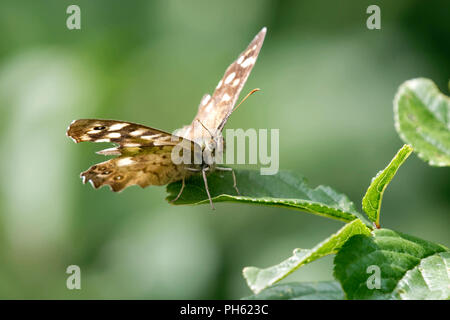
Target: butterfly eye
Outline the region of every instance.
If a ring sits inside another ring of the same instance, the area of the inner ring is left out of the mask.
[[[93,128],[95,129],[93,130],[103,130],[107,127],[103,126],[98,126]]]
[[[124,177],[120,175],[119,175],[113,178],[116,180],[120,180]]]

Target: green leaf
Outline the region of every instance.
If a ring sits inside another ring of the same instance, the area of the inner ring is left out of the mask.
[[[294,283],[278,284],[264,290],[258,294],[243,298],[245,300],[344,300],[344,293],[339,283],[335,281],[324,281],[322,282],[298,282]]]
[[[237,202],[268,206],[282,207],[294,209],[346,222],[352,221],[357,218],[365,219],[355,208],[353,203],[343,194],[339,193],[327,186],[319,186],[313,189],[308,186],[304,178],[289,172],[280,172],[275,175],[261,175],[258,170],[235,170],[237,185],[241,195],[239,196],[233,186],[232,174],[228,172],[215,172],[208,175],[208,184],[212,199],[216,202]],[[202,177],[199,175],[195,175],[186,181],[186,186],[181,197],[174,203],[178,205],[187,204],[197,205],[209,203]],[[168,201],[174,200],[181,187],[181,182],[175,182],[167,186]]]
[[[366,213],[371,221],[375,223],[378,228],[380,227],[379,222],[381,205],[383,194],[387,186],[393,178],[399,168],[411,153],[413,149],[408,145],[404,145],[397,153],[395,156],[385,169],[381,171],[373,178],[369,187],[362,201],[362,205],[363,209]]]
[[[441,93],[433,81],[423,78],[418,78],[407,81],[400,86],[394,100],[394,109],[395,127],[401,138],[404,142],[410,144],[422,159],[434,166],[450,166],[450,97]]]
[[[348,240],[337,254],[334,261],[335,265],[334,272],[335,278],[339,280],[348,299],[396,299],[402,296],[412,295],[403,282],[408,283],[416,289],[422,285],[414,272],[415,268],[421,269],[422,264],[429,265],[428,260],[431,256],[434,263],[436,255],[449,250],[443,246],[414,237],[387,229],[374,230],[374,236],[357,235]],[[443,268],[436,268],[432,287],[437,287],[435,282],[439,282],[439,287],[449,286],[448,271]],[[379,287],[374,281],[379,275]],[[414,278],[412,282],[407,279]],[[430,269],[427,274],[431,274]]]
[[[370,231],[361,220],[357,219],[347,224],[336,233],[323,241],[311,249],[295,249],[292,257],[289,258],[274,266],[263,269],[252,267],[247,267],[243,269],[243,273],[248,285],[253,292],[257,293],[281,280],[302,266],[327,255],[336,253],[347,240],[354,235],[361,234],[370,235]]]
[[[407,272],[399,282],[394,290],[393,295],[401,299],[405,300],[434,299],[432,300],[445,299],[450,299],[450,281],[449,277],[450,269],[450,252],[442,252],[421,260],[420,264]]]

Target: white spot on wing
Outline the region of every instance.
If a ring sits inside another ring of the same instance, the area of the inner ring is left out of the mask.
[[[98,139],[94,141],[97,142],[99,143],[102,142],[110,142],[110,139],[105,138],[103,139]]]
[[[240,79],[238,78],[236,79],[235,79],[232,85],[234,87],[238,85],[240,81]]]
[[[117,161],[117,166],[125,166],[133,164],[135,162],[129,157],[125,158],[119,159]]]
[[[251,65],[253,65],[255,63],[256,59],[255,57],[250,57],[248,58],[242,63],[241,67],[246,68]]]
[[[241,55],[237,61],[237,64],[240,65],[242,63],[244,59],[244,55]]]
[[[229,101],[231,98],[228,94],[225,93],[222,98],[222,101],[225,102]]]
[[[125,146],[123,147],[128,147],[130,148],[134,147],[138,147],[142,146],[138,143],[127,143],[123,145]]]
[[[206,112],[212,111],[211,110],[213,106],[213,102],[211,101],[207,106],[205,109]]]
[[[110,133],[106,136],[109,138],[120,138],[121,136],[121,134],[117,132],[114,132]]]
[[[156,134],[154,135],[149,135],[141,136],[141,139],[148,140],[153,140],[158,137],[162,135],[160,134]]]
[[[112,148],[105,149],[97,152],[96,152],[97,154],[104,155],[120,155],[121,153],[118,148],[114,147]]]
[[[101,130],[91,130],[86,133],[90,134],[95,134],[101,132]]]
[[[129,135],[134,136],[138,136],[143,134],[143,133],[147,131],[146,129],[138,129],[129,133],[131,134]]]
[[[205,96],[201,103],[203,106],[207,104],[211,98],[211,97],[212,96],[209,95]]]
[[[218,89],[222,86],[222,82],[224,81],[220,80],[216,88],[217,89]]]
[[[165,136],[163,137],[158,139],[158,141],[162,141],[167,140],[171,138],[171,136]]]
[[[236,73],[234,72],[232,73],[228,76],[227,77],[225,80],[225,84],[229,84],[235,77]]]
[[[127,123],[118,123],[116,124],[115,124],[109,127],[108,131],[114,131],[122,129],[124,127],[130,125]]]

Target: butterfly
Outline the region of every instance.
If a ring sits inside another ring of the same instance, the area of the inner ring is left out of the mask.
[[[185,186],[185,180],[192,175],[198,173],[202,174],[206,190],[212,209],[214,209],[207,182],[207,174],[215,170],[230,171],[233,177],[235,191],[239,194],[236,182],[236,178],[232,168],[217,166],[214,160],[215,153],[223,143],[222,131],[229,117],[235,109],[235,105],[241,91],[256,61],[266,34],[265,26],[254,38],[248,46],[226,70],[224,75],[216,87],[213,94],[205,94],[201,100],[197,114],[191,124],[177,130],[172,134],[153,128],[130,122],[112,120],[86,119],[74,120],[70,125],[66,133],[75,143],[86,141],[116,143],[115,147],[99,151],[98,154],[116,157],[94,165],[80,175],[84,183],[89,182],[96,188],[107,185],[115,192],[120,191],[129,186],[136,185],[144,187],[151,185],[163,185],[182,180],[182,186],[177,196],[172,202],[178,200],[182,193]],[[183,151],[187,151],[190,159],[203,155],[206,151],[213,156],[211,161],[206,161],[204,156],[200,156],[200,161],[178,163],[172,160],[174,148],[180,147],[180,139]]]

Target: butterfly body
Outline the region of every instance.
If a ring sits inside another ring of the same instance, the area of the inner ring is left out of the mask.
[[[233,111],[234,106],[245,83],[255,63],[265,37],[266,28],[263,28],[256,36],[249,45],[227,69],[212,95],[206,94],[201,100],[197,114],[191,124],[177,130],[172,134],[160,130],[129,122],[112,120],[88,119],[73,120],[67,131],[67,135],[77,143],[85,141],[116,143],[116,147],[103,150],[97,153],[104,155],[113,155],[117,157],[92,166],[81,174],[84,183],[88,181],[96,188],[107,185],[115,192],[120,191],[129,186],[136,185],[143,187],[151,185],[163,185],[181,180],[183,184],[177,199],[183,191],[185,179],[192,175],[200,172],[203,176],[207,194],[213,207],[207,184],[206,174],[218,170],[232,171],[236,192],[237,190],[234,172],[229,168],[223,168],[216,165],[216,158],[219,152],[223,151],[224,140],[221,133],[225,124]],[[182,152],[186,152],[188,161],[178,162],[173,159],[174,148],[181,148]]]

